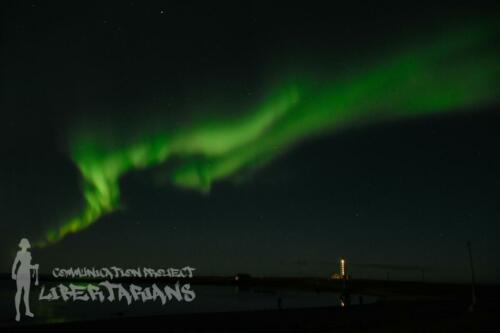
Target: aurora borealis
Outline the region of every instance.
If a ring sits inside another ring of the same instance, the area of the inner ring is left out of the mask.
[[[164,1],[106,1],[95,3],[20,1],[5,4],[2,34],[2,86],[0,134],[0,263],[8,273],[20,238],[28,238],[42,275],[54,266],[196,267],[200,276],[245,273],[266,276],[331,276],[333,263],[341,256],[360,264],[353,276],[386,279],[381,269],[370,271],[368,267],[425,266],[428,281],[468,281],[466,244],[470,240],[477,257],[477,281],[499,282],[498,206],[500,157],[497,146],[500,129],[500,25],[498,4],[423,2],[303,3]]]
[[[180,160],[167,175],[169,183],[180,188],[192,189],[207,193],[214,182],[230,177],[243,169],[253,168],[271,160],[302,140],[321,133],[338,131],[349,127],[466,109],[471,106],[486,105],[498,101],[500,69],[496,51],[488,46],[494,36],[495,29],[483,24],[471,27],[452,29],[409,47],[395,47],[390,56],[380,59],[375,56],[361,66],[354,64],[352,73],[324,73],[303,78],[293,73],[287,76],[295,78],[284,82],[280,88],[268,94],[267,100],[254,106],[236,118],[217,115],[176,128],[169,126],[168,121],[159,117],[157,121],[161,124],[153,130],[138,127],[132,139],[114,134],[113,128],[107,128],[105,137],[90,128],[79,129],[78,134],[69,133],[71,158],[80,170],[83,180],[82,188],[85,202],[84,212],[48,231],[41,245],[57,242],[70,233],[76,233],[96,222],[100,217],[117,209],[120,203],[120,178],[127,172],[144,169],[166,163],[174,157]],[[218,114],[230,114],[229,109]]]

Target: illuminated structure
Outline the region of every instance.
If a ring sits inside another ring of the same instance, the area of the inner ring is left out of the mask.
[[[339,271],[338,273],[336,272],[332,274],[331,279],[338,280],[345,280],[349,279],[349,276],[347,272],[347,262],[344,258],[340,258],[339,265]]]
[[[340,261],[340,275],[341,279],[346,279],[347,275],[346,274],[346,264],[345,259],[341,258]]]
[[[342,281],[342,291],[340,295],[340,305],[341,307],[345,307],[350,305],[350,294],[348,289],[347,288],[347,281],[349,277],[347,273],[347,264],[345,259],[344,258],[340,258],[339,266],[340,270],[339,276]]]

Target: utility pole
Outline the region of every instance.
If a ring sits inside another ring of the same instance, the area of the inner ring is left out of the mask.
[[[475,277],[474,266],[472,252],[472,248],[470,240],[469,242],[468,240],[467,245],[469,255],[470,263],[471,274],[472,302],[469,308],[469,311],[474,311],[474,307],[476,303],[476,296]]]

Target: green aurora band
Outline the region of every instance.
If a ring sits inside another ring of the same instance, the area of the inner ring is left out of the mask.
[[[333,132],[361,125],[475,108],[497,102],[499,94],[500,68],[498,50],[490,44],[496,29],[483,26],[472,29],[462,29],[445,33],[429,42],[394,52],[380,61],[372,60],[370,64],[356,67],[354,72],[304,76],[299,79],[289,79],[266,100],[236,117],[216,117],[195,121],[185,126],[166,125],[162,128],[137,130],[133,139],[118,135],[115,128],[105,129],[113,135],[112,145],[108,137],[90,129],[72,132],[69,137],[71,158],[81,172],[84,204],[82,213],[65,221],[47,232],[37,245],[44,246],[57,242],[66,236],[83,230],[94,223],[101,217],[118,209],[120,202],[119,180],[127,172],[155,167],[175,159],[167,174],[169,183],[181,188],[192,189],[207,193],[214,182],[227,178],[243,170],[255,168],[277,157],[297,143],[314,135]]]

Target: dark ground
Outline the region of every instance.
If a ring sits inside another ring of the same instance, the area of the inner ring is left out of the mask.
[[[500,321],[499,288],[495,286],[477,286],[478,301],[473,312],[469,311],[471,289],[469,285],[439,284],[416,282],[354,280],[347,283],[351,292],[379,296],[379,301],[375,303],[345,307],[294,309],[202,314],[181,314],[153,317],[127,318],[84,322],[77,322],[46,325],[37,325],[7,323],[9,331],[18,331],[27,330],[39,332],[46,330],[50,332],[101,331],[128,330],[138,332],[145,330],[172,332],[257,332],[261,331],[286,332],[463,332],[500,332]],[[238,283],[243,288],[263,288],[275,289],[281,287],[308,289],[312,288],[322,291],[338,291],[339,281],[320,279],[251,279]],[[227,284],[229,280],[214,278],[203,278],[204,283],[211,281],[215,284]]]
[[[286,332],[443,332],[500,332],[500,309],[491,305],[483,304],[473,312],[467,311],[467,304],[455,301],[395,301],[347,308],[328,308],[263,311],[207,314],[171,315],[160,317],[126,318],[119,320],[108,320],[91,322],[58,324],[47,326],[33,326],[25,325],[10,327],[12,331],[27,330],[39,332],[45,330],[52,332],[97,331],[132,331],[139,332],[145,330],[172,332],[257,332],[261,331]]]

